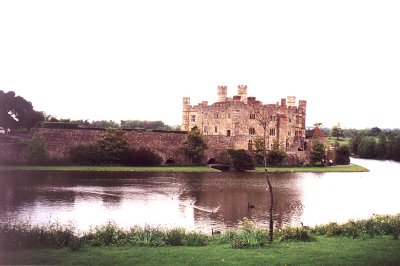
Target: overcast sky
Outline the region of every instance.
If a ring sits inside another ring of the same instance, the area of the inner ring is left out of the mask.
[[[228,85],[228,96],[234,95],[238,84],[248,84],[248,94],[266,103],[274,103],[291,94],[307,101],[307,126],[321,121],[327,128],[339,123],[346,128],[365,128],[370,127],[399,128],[398,94],[400,87],[400,1],[337,0],[333,1],[259,1],[211,0],[194,1],[186,0],[102,1],[69,0],[30,1],[0,0],[0,90],[13,91],[33,103],[35,109],[60,118],[99,120],[161,120],[170,125],[181,124],[182,97],[189,96],[193,105],[206,99],[210,104],[217,99],[217,85]]]

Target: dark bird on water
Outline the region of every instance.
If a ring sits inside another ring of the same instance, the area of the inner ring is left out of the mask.
[[[255,208],[255,205],[251,204],[248,202],[248,209],[251,209]]]
[[[221,231],[217,230],[214,231],[214,229],[212,229],[212,235],[219,234],[221,234]]]

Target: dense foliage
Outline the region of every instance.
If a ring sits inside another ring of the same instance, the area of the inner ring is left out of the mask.
[[[279,143],[275,140],[272,146],[272,150],[268,151],[267,156],[267,164],[270,165],[276,166],[277,165],[281,165],[284,161],[287,155],[285,151],[281,150],[279,147]]]
[[[31,139],[27,144],[25,148],[25,152],[26,158],[28,163],[33,164],[44,164],[48,162],[49,156],[45,139],[43,135],[39,133],[35,133]]]
[[[400,130],[382,130],[378,128],[373,128],[368,130],[353,130],[351,138],[351,152],[363,158],[391,159],[400,160]]]
[[[15,92],[11,91],[6,93],[0,89],[0,126],[4,128],[10,128],[14,129],[19,128],[30,128],[34,126],[38,121],[44,121],[44,114],[33,109],[32,103],[26,100],[20,96],[16,96]]]
[[[255,167],[254,161],[252,156],[246,151],[242,149],[240,150],[229,150],[227,151],[230,157],[231,161],[231,166],[237,171],[253,170]]]
[[[334,163],[337,165],[349,165],[350,163],[350,158],[351,152],[350,147],[346,145],[341,145],[343,146],[336,147],[335,152],[335,158]]]
[[[91,144],[72,147],[69,152],[70,158],[72,162],[83,165],[118,165],[141,166],[153,166],[161,164],[161,157],[149,150],[144,148],[132,149],[130,147],[124,131],[117,129],[109,128],[103,135]]]
[[[314,139],[312,143],[312,150],[310,154],[310,161],[311,165],[318,166],[323,166],[324,164],[325,158],[326,160],[325,148],[324,144],[316,139]]]
[[[268,233],[266,229],[257,226],[251,220],[244,218],[238,230],[230,230],[216,234],[208,234],[192,231],[187,231],[182,228],[165,229],[157,227],[135,227],[125,230],[110,222],[103,226],[97,226],[79,237],[73,224],[61,225],[56,223],[42,226],[34,226],[28,223],[4,223],[0,225],[0,250],[46,247],[54,248],[67,247],[75,251],[79,250],[86,245],[93,246],[145,246],[149,247],[162,246],[201,246],[222,244],[235,248],[244,248],[265,246],[268,242]],[[385,235],[391,236],[397,241],[400,236],[400,214],[395,215],[376,215],[370,218],[356,221],[351,220],[343,224],[332,223],[310,227],[305,226],[297,227],[284,227],[275,231],[274,238],[281,241],[315,241],[315,236],[321,235],[357,238],[364,238]]]
[[[185,154],[190,158],[192,164],[200,164],[202,161],[204,156],[204,152],[208,147],[202,136],[201,132],[195,126],[188,134],[186,139],[183,143],[184,149]]]

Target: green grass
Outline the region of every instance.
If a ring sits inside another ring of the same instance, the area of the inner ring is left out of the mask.
[[[0,171],[4,170],[11,171],[73,171],[112,171],[127,172],[131,171],[142,172],[219,172],[218,170],[205,166],[163,166],[141,167],[117,166],[0,166]]]
[[[338,142],[340,146],[345,145],[349,145],[350,143],[351,137],[339,137],[338,141],[336,137],[326,137],[325,143],[326,147],[334,146],[336,141],[337,142]]]
[[[142,167],[114,166],[0,166],[0,171],[98,171],[135,172],[219,172],[218,170],[205,166],[164,166]],[[359,165],[352,164],[347,166],[343,165],[340,166],[324,167],[268,167],[268,172],[364,172],[369,170]],[[255,172],[264,172],[264,167],[256,167]]]
[[[366,168],[358,165],[352,164],[348,165],[338,165],[334,166],[314,167],[305,166],[293,167],[267,167],[269,173],[270,172],[365,172],[370,171]],[[255,172],[264,172],[266,168],[262,167],[256,167]]]
[[[354,239],[345,237],[332,237],[320,236],[313,242],[305,242],[291,241],[275,242],[272,247],[235,249],[222,245],[216,245],[201,247],[87,247],[80,251],[74,252],[66,248],[56,249],[29,249],[14,251],[0,251],[0,264],[48,264],[69,265],[73,264],[88,265],[279,265],[400,265],[400,241],[394,240],[390,237],[379,237]]]

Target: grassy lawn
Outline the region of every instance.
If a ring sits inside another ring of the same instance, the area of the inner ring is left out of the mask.
[[[321,167],[310,167],[306,166],[302,167],[266,167],[268,168],[268,172],[365,172],[369,171],[368,169],[358,165],[352,164],[348,165],[327,166]],[[254,170],[257,172],[264,172],[264,167],[258,167]]]
[[[142,172],[219,172],[218,170],[205,166],[167,166],[145,167],[112,166],[0,166],[0,171],[112,171],[127,172],[131,171]],[[352,164],[347,166],[343,165],[339,166],[325,167],[268,167],[268,172],[364,172],[369,170],[359,165]],[[253,172],[264,172],[264,167],[257,167]]]
[[[87,247],[80,251],[74,252],[66,248],[58,249],[28,249],[16,251],[0,251],[0,264],[34,264],[38,265],[49,264],[68,265],[72,264],[89,265],[279,265],[400,265],[400,240],[394,240],[390,237],[370,237],[354,239],[345,237],[329,237],[323,236],[312,242],[301,242],[293,241],[275,242],[272,247],[240,249],[234,249],[224,245],[199,247]]]
[[[12,170],[33,171],[37,170],[40,171],[118,171],[122,172],[126,171],[147,172],[219,172],[218,170],[205,166],[164,166],[142,167],[116,166],[0,166],[0,170],[14,171]]]
[[[350,142],[351,138],[349,137],[339,137],[339,139],[338,139],[335,137],[326,137],[326,139],[325,143],[326,147],[334,146],[335,142],[338,142],[340,146],[345,145],[350,145]]]

